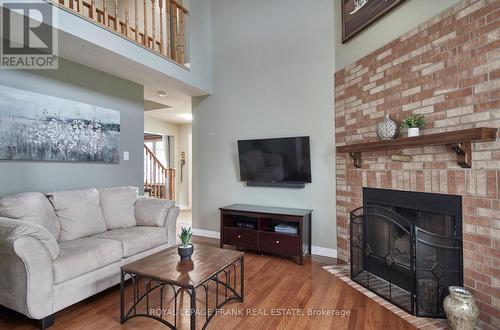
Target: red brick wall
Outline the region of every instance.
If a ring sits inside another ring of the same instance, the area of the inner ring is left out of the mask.
[[[425,114],[428,122],[423,132],[425,134],[476,127],[500,127],[500,0],[465,0],[390,43],[335,74],[335,120],[337,145],[341,145],[376,139],[376,124],[388,113],[396,122],[411,114]],[[337,234],[339,258],[347,261],[349,257],[348,213],[362,204],[362,186],[415,191],[463,195],[464,283],[473,292],[481,309],[480,326],[486,329],[500,327],[500,140],[493,142],[473,144],[473,168],[464,170],[457,165],[456,156],[449,147],[428,147],[403,150],[405,154],[411,155],[411,162],[393,162],[390,158],[391,152],[363,153],[361,170],[354,168],[351,160],[344,154],[337,154]]]

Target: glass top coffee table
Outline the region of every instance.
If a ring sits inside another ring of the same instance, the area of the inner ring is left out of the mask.
[[[191,261],[180,261],[176,245],[121,267],[121,324],[134,317],[148,317],[161,322],[172,329],[178,329],[179,317],[185,314],[190,317],[190,329],[197,329],[197,317],[204,321],[200,328],[205,329],[210,321],[217,313],[222,306],[233,300],[244,302],[244,253],[203,245],[195,244]],[[186,313],[182,313],[182,298],[185,293],[189,296],[189,308]],[[131,281],[130,285],[125,285],[127,280]]]

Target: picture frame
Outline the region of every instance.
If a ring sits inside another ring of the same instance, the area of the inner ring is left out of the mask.
[[[0,161],[79,162],[105,163],[118,164],[120,160],[120,111],[52,96],[0,85]]]
[[[357,35],[372,24],[377,21],[389,12],[405,1],[406,0],[341,0],[342,2],[341,8],[342,12],[342,43],[345,43]]]

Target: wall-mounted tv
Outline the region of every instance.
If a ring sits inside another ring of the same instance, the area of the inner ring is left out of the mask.
[[[248,140],[242,140],[238,141],[239,160],[240,168],[240,176],[242,181],[247,181],[247,185],[267,185],[270,183],[277,185],[299,184],[303,187],[304,183],[311,183],[311,177],[310,146],[310,141],[309,137],[292,137],[288,138],[279,138]]]

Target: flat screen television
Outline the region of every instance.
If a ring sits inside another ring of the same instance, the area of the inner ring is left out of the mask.
[[[279,138],[248,140],[242,140],[238,141],[240,172],[241,181],[267,183],[311,183],[310,144],[309,137],[291,137],[289,138]]]

